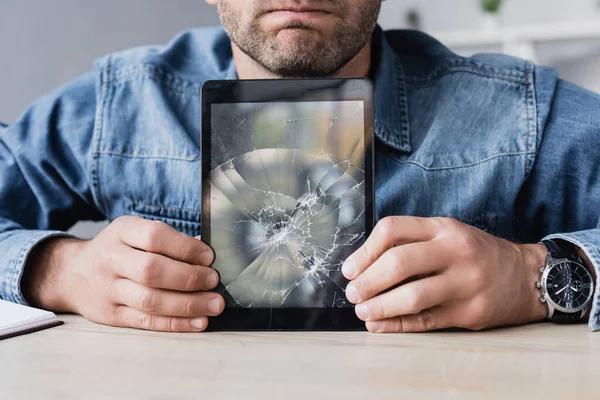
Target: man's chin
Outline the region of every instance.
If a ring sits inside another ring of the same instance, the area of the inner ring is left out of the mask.
[[[309,78],[326,77],[334,75],[338,69],[332,69],[322,65],[318,65],[318,61],[312,62],[308,61],[300,54],[293,59],[280,59],[276,65],[262,65],[281,78]]]
[[[283,77],[322,77],[327,76],[333,73],[337,70],[324,63],[326,56],[319,56],[319,50],[300,46],[292,46],[278,52],[278,57],[274,60],[272,59],[263,65],[272,72]]]

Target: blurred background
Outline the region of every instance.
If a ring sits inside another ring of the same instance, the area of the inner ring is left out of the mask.
[[[0,122],[11,123],[15,121],[26,106],[48,91],[90,70],[93,60],[109,52],[139,45],[165,43],[179,31],[192,27],[219,24],[219,19],[215,9],[201,0],[0,0]],[[573,81],[596,92],[600,90],[600,0],[388,0],[384,2],[380,23],[385,29],[416,28],[430,33],[459,53],[465,55],[481,52],[503,52],[530,59],[542,64],[556,67],[563,78]],[[92,236],[95,230],[94,226],[84,225],[75,231],[82,236]]]

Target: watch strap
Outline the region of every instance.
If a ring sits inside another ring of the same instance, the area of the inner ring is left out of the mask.
[[[553,313],[551,318],[550,318],[552,322],[563,324],[569,324],[578,323],[582,321],[585,311],[580,311],[573,313],[566,313],[555,309]]]
[[[557,259],[569,259],[575,261],[579,261],[580,258],[573,246],[569,245],[565,246],[560,244],[557,240],[552,239],[548,239],[542,241],[549,251],[552,258]]]

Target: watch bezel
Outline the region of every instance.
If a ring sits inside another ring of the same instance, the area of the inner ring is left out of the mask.
[[[546,264],[541,280],[542,285],[541,285],[544,297],[547,303],[549,303],[554,309],[564,313],[573,314],[580,312],[588,307],[592,300],[593,296],[590,296],[587,301],[580,306],[572,309],[562,307],[555,302],[553,300],[549,294],[547,288],[547,282],[549,273],[559,265],[565,262],[571,264],[575,264],[581,267],[589,276],[592,283],[591,291],[594,292],[594,284],[592,275],[584,265],[576,261],[566,258],[555,259],[549,258]]]

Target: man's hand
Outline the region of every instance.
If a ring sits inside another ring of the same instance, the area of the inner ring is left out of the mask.
[[[215,316],[221,313],[224,307],[224,300],[219,294],[207,292],[217,286],[219,277],[216,271],[209,267],[214,259],[213,251],[209,246],[197,239],[180,233],[162,222],[150,221],[137,217],[121,217],[113,222],[91,241],[81,241],[70,239],[51,239],[34,249],[27,263],[23,286],[26,295],[34,305],[59,312],[75,312],[93,321],[109,325],[161,331],[195,332],[204,330],[208,324],[208,316]]]
[[[456,327],[478,330],[500,326],[523,324],[544,319],[547,315],[547,306],[538,301],[540,294],[534,285],[539,278],[539,267],[543,265],[547,251],[543,245],[517,245],[451,219],[441,218],[387,217],[379,222],[363,246],[347,259],[342,268],[343,274],[352,281],[347,287],[346,294],[349,300],[356,305],[356,315],[365,322],[370,332],[417,332]]]

